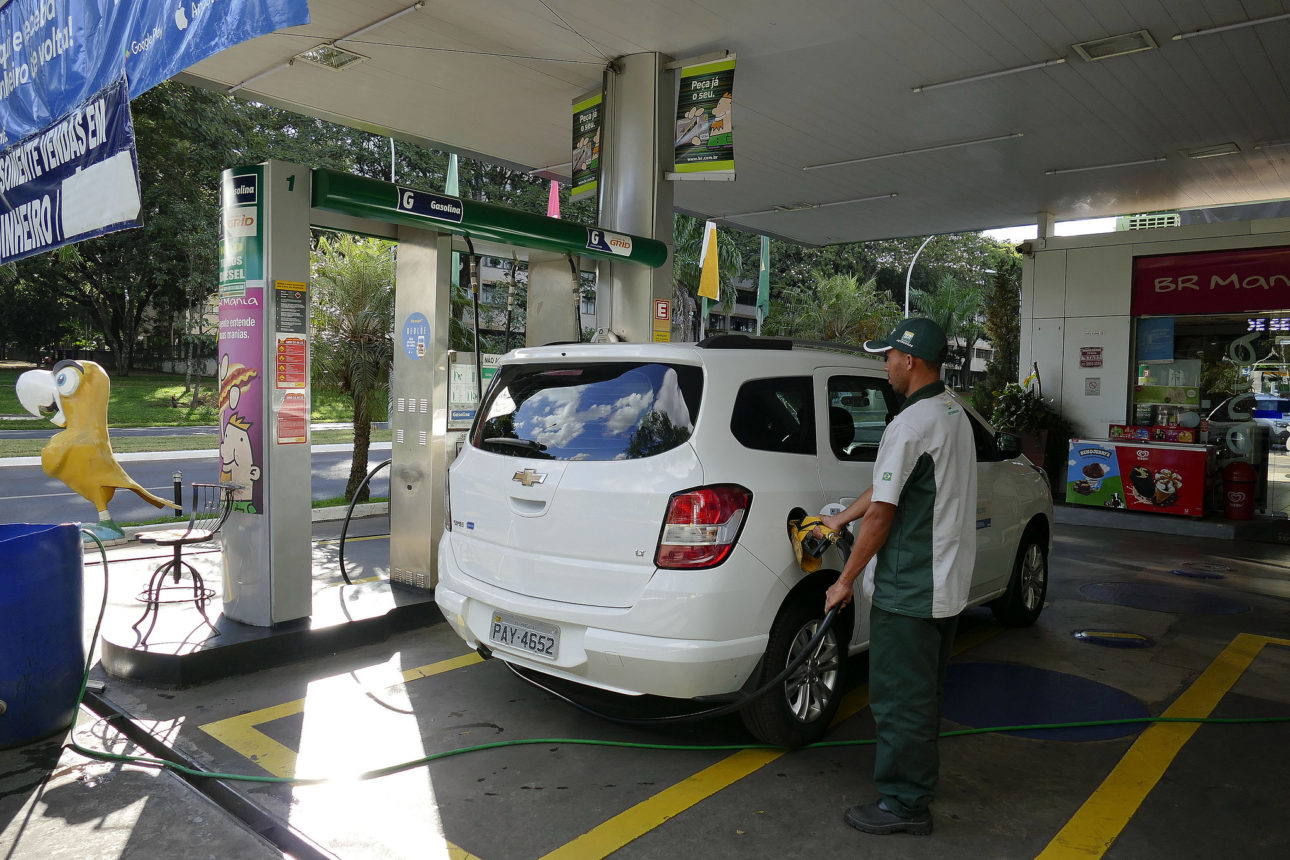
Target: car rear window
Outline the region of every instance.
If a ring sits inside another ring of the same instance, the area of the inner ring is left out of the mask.
[[[599,461],[645,458],[674,448],[689,440],[702,396],[702,373],[699,367],[656,363],[603,362],[578,365],[562,364],[505,364],[488,389],[472,439],[474,446],[496,453],[533,458]]]

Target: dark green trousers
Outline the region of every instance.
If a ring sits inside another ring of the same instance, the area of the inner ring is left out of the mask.
[[[939,619],[918,618],[888,612],[875,606],[871,610],[871,631],[869,653],[870,706],[877,732],[874,782],[890,812],[909,818],[928,809],[939,774],[938,738],[940,727],[942,688],[958,618]]]

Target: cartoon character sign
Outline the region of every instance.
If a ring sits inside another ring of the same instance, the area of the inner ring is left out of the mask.
[[[238,483],[241,487],[234,492],[235,509],[256,514],[255,496],[256,482],[261,478],[261,469],[257,463],[250,431],[260,413],[248,414],[250,410],[239,411],[244,392],[250,388],[259,375],[256,370],[232,361],[228,353],[223,353],[219,364],[220,454],[221,460],[220,481]],[[248,401],[248,405],[259,402],[252,396]]]
[[[234,499],[238,509],[254,513],[252,488],[261,475],[261,468],[255,464],[250,435],[251,422],[233,413],[224,426],[220,447],[221,469],[220,482],[240,484],[242,488],[234,492]]]

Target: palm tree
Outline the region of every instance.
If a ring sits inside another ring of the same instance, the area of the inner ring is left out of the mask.
[[[677,341],[694,341],[699,311],[698,290],[701,272],[700,261],[706,222],[688,216],[677,214],[674,219],[673,275],[674,281],[673,304],[673,325]],[[742,272],[742,255],[729,231],[717,230],[719,291],[718,306],[727,311],[734,303],[736,293],[733,282]]]
[[[901,309],[887,293],[877,290],[875,278],[861,283],[855,275],[836,274],[827,277],[817,272],[813,276],[813,283],[806,286],[789,286],[782,291],[780,303],[773,308],[765,326],[767,334],[847,344],[858,344],[867,339],[885,337],[901,318]]]
[[[374,404],[384,401],[393,357],[395,247],[389,242],[343,234],[333,240],[320,237],[313,256],[313,296],[312,313],[314,378],[339,388],[353,403],[354,452],[344,496],[352,501],[366,474]],[[365,501],[370,494],[365,486],[358,501]]]
[[[959,281],[951,275],[947,274],[941,277],[934,291],[928,292],[916,289],[911,292],[911,303],[918,313],[935,321],[942,327],[951,346],[946,364],[961,369],[965,375],[970,366],[970,359],[976,343],[984,334],[982,315],[984,292],[980,287],[972,286]]]

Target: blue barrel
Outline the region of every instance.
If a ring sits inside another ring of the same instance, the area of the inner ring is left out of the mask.
[[[73,722],[85,661],[83,638],[83,562],[80,530],[76,524],[0,524],[0,711],[0,749],[25,744],[67,728]]]

